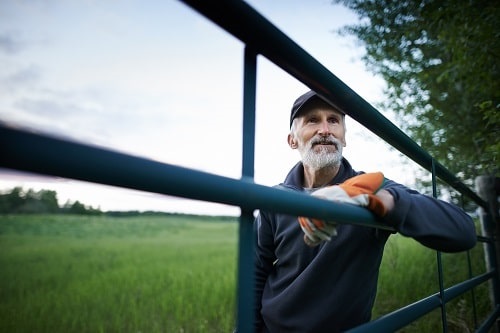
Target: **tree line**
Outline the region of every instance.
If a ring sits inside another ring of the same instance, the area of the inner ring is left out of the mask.
[[[85,205],[78,201],[73,202],[67,201],[64,205],[60,206],[59,205],[56,191],[48,190],[42,190],[36,191],[32,189],[24,190],[20,187],[16,187],[12,189],[0,194],[0,214],[29,214],[60,213],[86,215],[99,215],[104,214],[100,209]]]
[[[231,222],[237,222],[237,218],[233,216],[218,215],[214,216],[209,216],[183,213],[154,211],[140,211],[136,210],[122,211],[103,211],[99,208],[95,208],[77,201],[72,202],[68,201],[61,206],[58,205],[57,192],[52,190],[44,190],[36,191],[32,189],[25,190],[21,187],[17,187],[0,193],[0,214],[59,214],[96,215],[103,215],[115,217],[152,216],[171,216],[192,218],[203,218],[204,221]]]

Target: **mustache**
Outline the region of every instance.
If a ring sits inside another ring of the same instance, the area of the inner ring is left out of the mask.
[[[329,145],[327,144],[334,145],[338,149],[340,145],[340,141],[334,137],[332,136],[328,136],[330,137],[317,137],[313,138],[310,142],[311,146],[318,145],[316,144],[320,144]]]

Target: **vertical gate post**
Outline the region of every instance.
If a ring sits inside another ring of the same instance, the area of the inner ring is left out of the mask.
[[[488,207],[479,207],[478,211],[480,219],[482,235],[492,240],[491,242],[485,242],[484,245],[485,260],[488,271],[496,269],[496,279],[492,279],[490,286],[490,298],[493,306],[500,304],[499,285],[499,281],[500,275],[498,270],[500,266],[499,262],[500,256],[500,232],[498,204],[498,198],[500,191],[500,182],[499,178],[492,175],[485,175],[476,177],[475,182],[476,191],[481,198],[488,203]],[[500,322],[498,322],[494,331],[500,332]]]
[[[242,207],[239,225],[239,253],[238,257],[237,308],[237,327],[236,331],[239,333],[251,333],[254,329],[254,308],[255,304],[254,293],[255,276],[254,261],[254,231],[253,224],[254,218],[252,209]],[[246,46],[244,54],[244,75],[243,118],[243,143],[242,166],[242,179],[253,183],[254,175],[255,145],[255,111],[256,89],[256,62],[257,54]]]

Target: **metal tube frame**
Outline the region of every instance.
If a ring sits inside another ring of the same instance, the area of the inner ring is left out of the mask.
[[[187,198],[239,206],[241,210],[239,229],[239,237],[237,328],[240,333],[252,332],[254,298],[252,286],[254,282],[253,251],[254,242],[253,213],[256,208],[294,215],[306,215],[317,218],[384,229],[394,230],[379,222],[367,209],[321,200],[306,195],[254,184],[255,110],[257,55],[262,55],[319,94],[421,166],[432,172],[434,197],[436,196],[436,176],[487,210],[489,205],[459,180],[374,108],[244,1],[221,0],[214,2],[199,0],[182,1],[245,43],[244,64],[244,88],[242,178],[238,180],[153,161],[67,140],[16,128],[0,122],[0,166],[24,171],[56,176]],[[493,281],[496,306],[491,314],[479,327],[478,332],[486,332],[494,323],[500,314],[498,291],[498,269],[496,265],[487,273],[473,277],[470,269],[470,279],[444,290],[440,253],[438,251],[439,292],[421,300],[354,329],[348,332],[385,332],[399,329],[438,307],[442,309],[443,329],[446,333],[446,314],[445,305],[448,301],[490,279]],[[486,241],[490,250],[495,244],[489,239],[478,236],[478,241]],[[491,256],[495,259],[495,252],[493,248]]]

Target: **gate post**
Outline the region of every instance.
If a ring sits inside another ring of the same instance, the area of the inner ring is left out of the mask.
[[[489,271],[495,268],[496,272],[496,279],[493,279],[490,284],[490,298],[494,308],[500,301],[498,282],[500,275],[498,271],[499,267],[500,251],[500,228],[498,198],[500,191],[500,178],[490,175],[477,176],[475,182],[477,194],[488,204],[488,209],[479,206],[478,211],[480,219],[482,236],[486,237],[492,240],[491,242],[485,242],[483,246],[485,255],[486,267]],[[500,322],[497,321],[495,332],[500,332]]]

